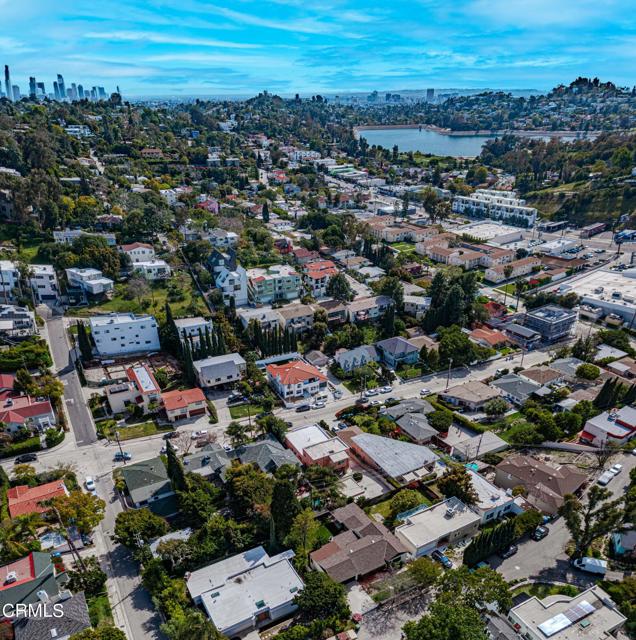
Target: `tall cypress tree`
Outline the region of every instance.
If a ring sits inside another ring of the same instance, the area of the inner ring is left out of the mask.
[[[205,340],[206,352],[208,356],[210,356],[214,355],[211,339],[209,327],[207,326],[206,325],[205,332]]]
[[[188,486],[183,467],[172,444],[168,440],[167,445],[167,474],[171,481],[173,491],[182,491],[187,490]]]

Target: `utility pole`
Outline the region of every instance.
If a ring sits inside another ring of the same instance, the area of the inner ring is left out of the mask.
[[[117,430],[114,435],[119,448],[120,453],[124,464],[126,464],[126,460],[121,446],[120,437],[119,431]]]
[[[451,369],[453,361],[453,360],[451,357],[449,360],[449,365],[448,369],[447,380],[445,390],[448,390],[450,382],[451,373]]]

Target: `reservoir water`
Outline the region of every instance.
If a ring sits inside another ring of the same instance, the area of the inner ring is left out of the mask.
[[[463,157],[474,157],[479,155],[485,142],[497,136],[491,135],[448,135],[431,130],[414,128],[408,129],[372,129],[360,131],[360,136],[365,138],[369,145],[379,145],[390,150],[396,144],[401,152],[416,151],[442,156]]]

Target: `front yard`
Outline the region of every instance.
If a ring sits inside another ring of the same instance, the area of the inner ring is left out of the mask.
[[[171,425],[159,425],[154,421],[150,421],[128,425],[118,426],[114,420],[106,420],[98,423],[98,431],[105,437],[111,439],[115,439],[115,432],[119,431],[119,440],[124,441],[154,435],[174,430]]]
[[[229,407],[230,416],[234,420],[238,420],[250,416],[253,418],[258,414],[263,412],[264,408],[260,405],[256,404],[247,404]]]

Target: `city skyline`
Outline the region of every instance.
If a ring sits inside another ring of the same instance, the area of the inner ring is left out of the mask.
[[[0,40],[5,60],[25,91],[31,75],[51,86],[58,68],[68,77],[91,78],[91,84],[121,88],[125,95],[249,95],[264,89],[279,93],[325,93],[458,87],[545,90],[580,76],[597,76],[621,85],[633,85],[636,60],[636,19],[628,17],[618,3],[529,0],[522,5],[501,0],[464,0],[449,6],[433,0],[398,0],[389,6],[377,0],[329,0],[321,2],[282,0],[202,3],[198,0],[168,1],[109,0],[90,7],[78,0],[54,6],[41,0],[29,0],[19,5],[1,0],[5,28]]]

